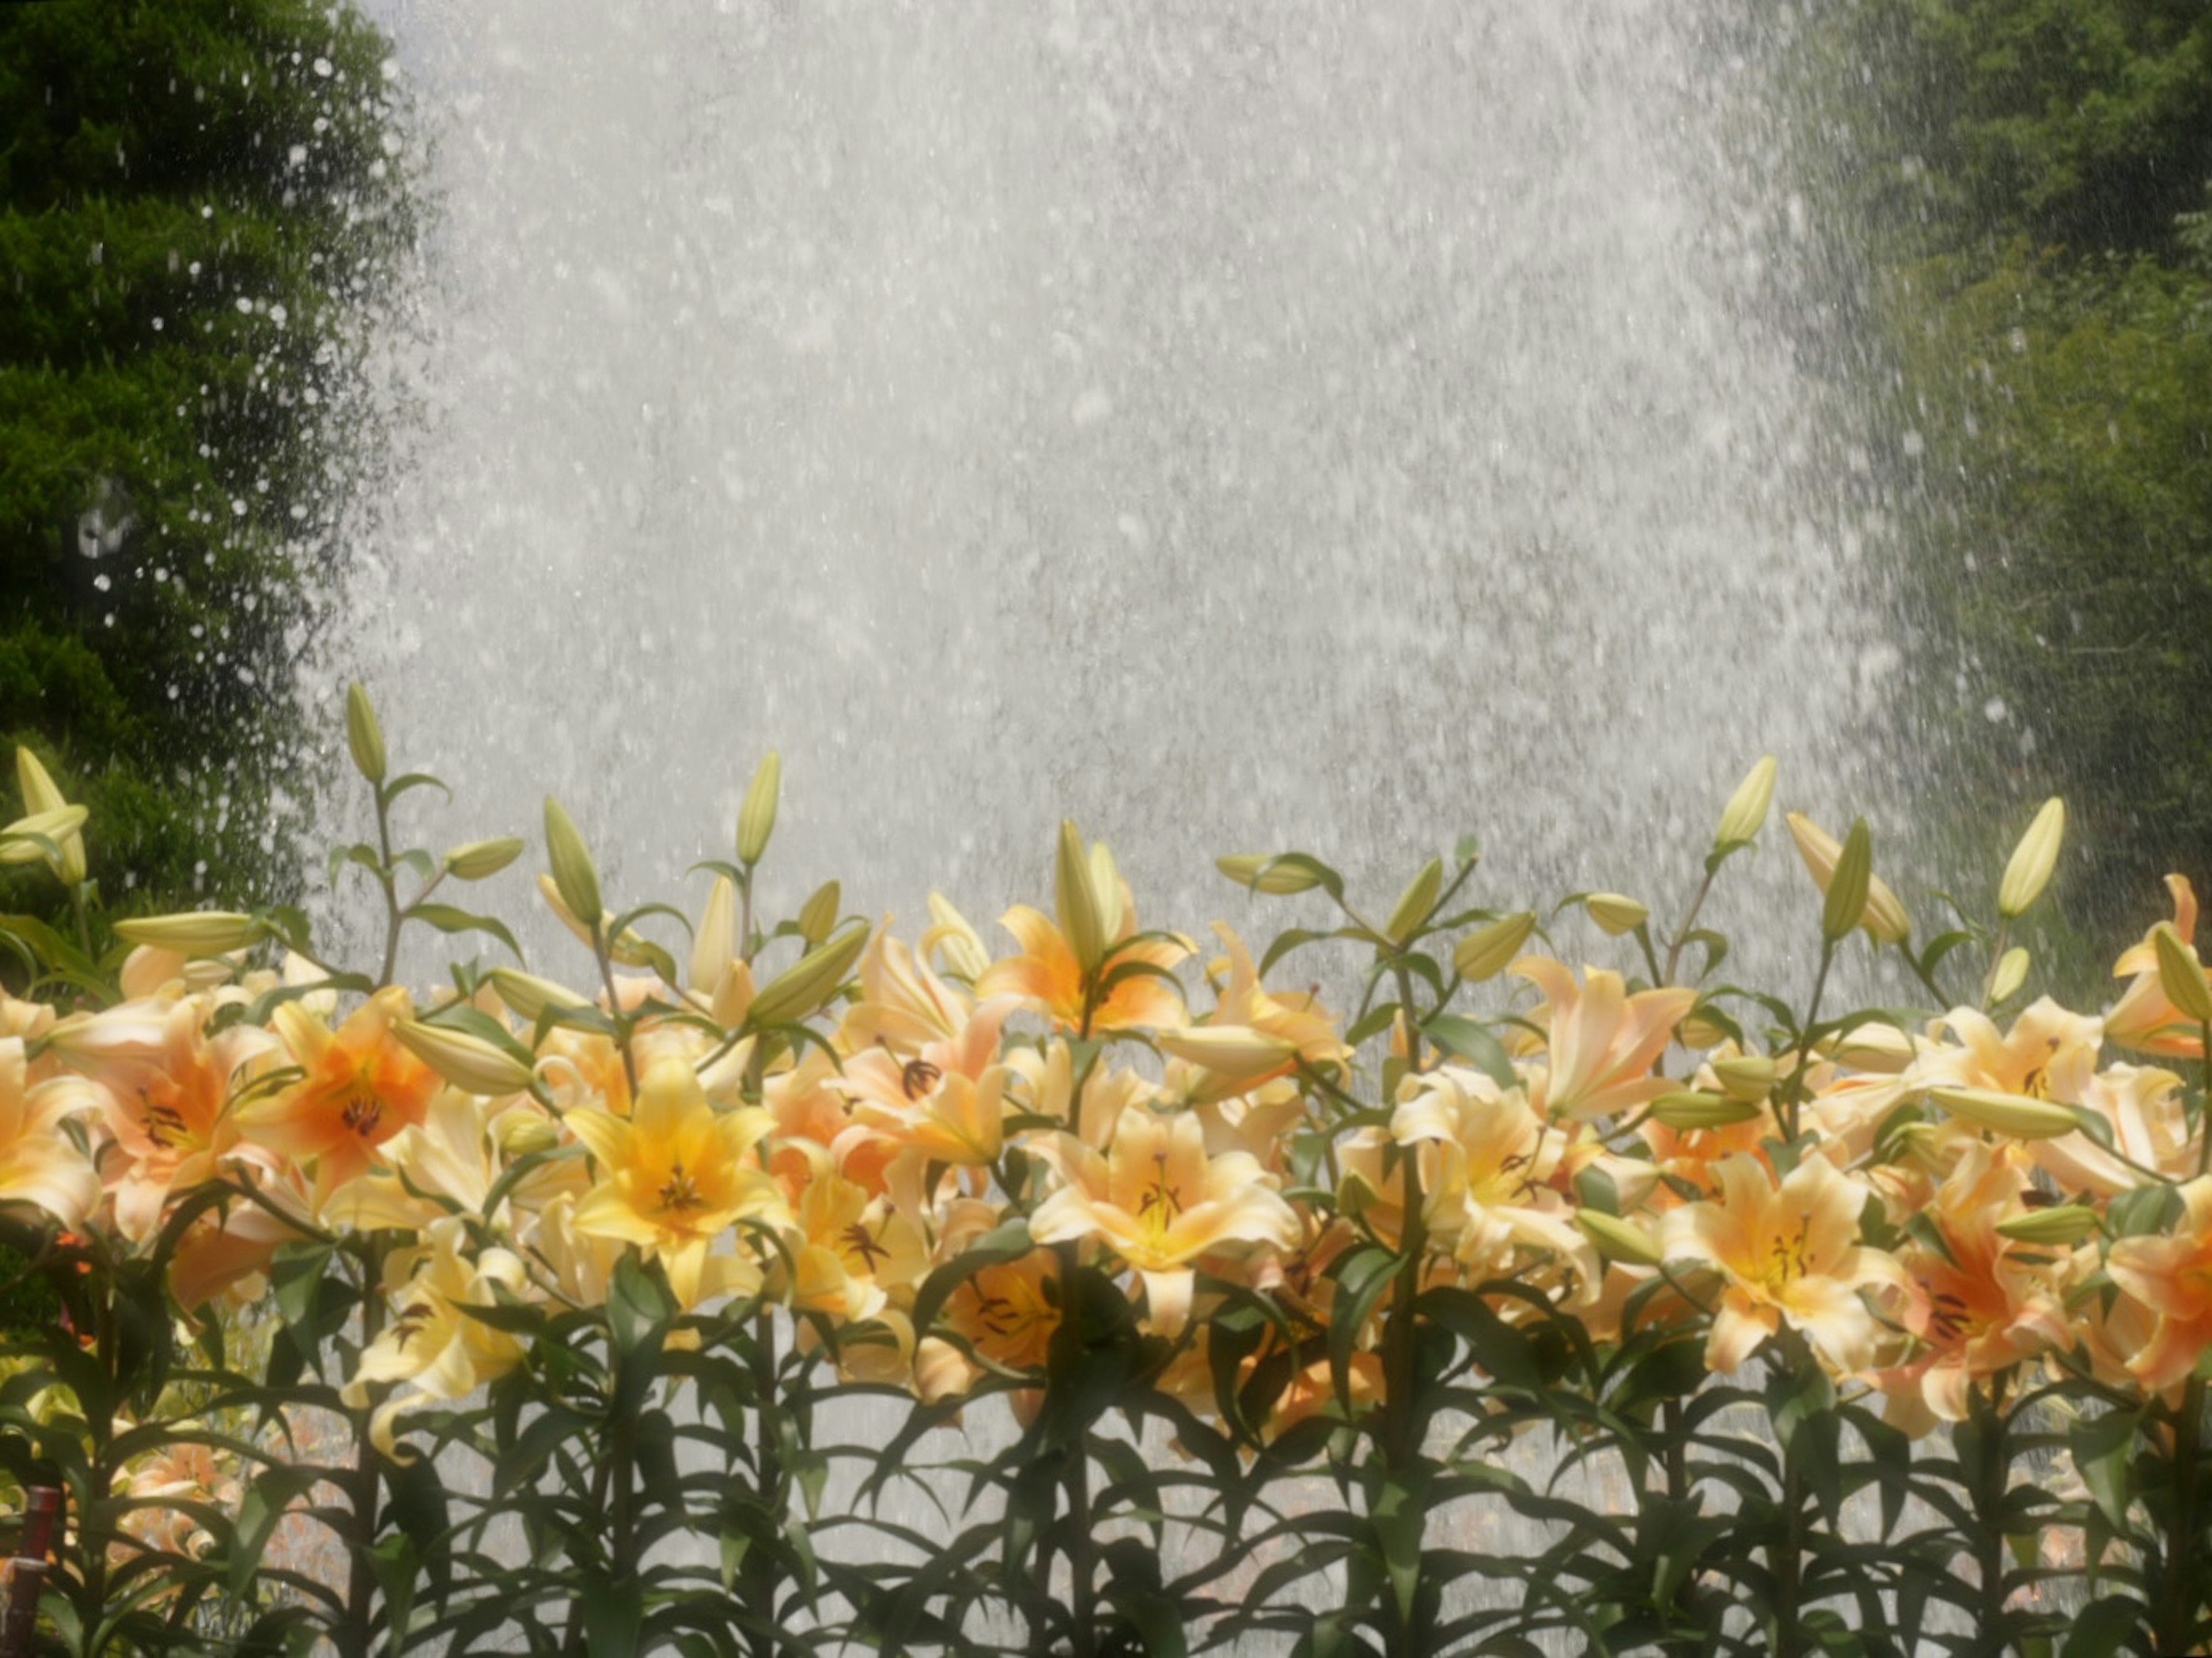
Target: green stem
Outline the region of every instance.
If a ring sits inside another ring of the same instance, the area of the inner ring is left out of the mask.
[[[2186,1385],[2174,1432],[2174,1498],[2169,1512],[2153,1646],[2160,1652],[2179,1653],[2198,1649],[2194,1643],[2203,1569],[2197,1555],[2198,1479],[2206,1385],[2202,1376],[2193,1376]]]
[[[380,859],[377,877],[386,905],[387,926],[385,949],[376,982],[380,988],[392,983],[404,918],[397,895],[397,881],[393,868],[387,800],[380,786],[375,791],[377,826]]]
[[[1093,1658],[1097,1649],[1097,1600],[1095,1543],[1088,1469],[1088,1431],[1085,1431],[1068,1457],[1065,1479],[1068,1506],[1068,1531],[1066,1553],[1071,1570],[1072,1651],[1074,1658]]]
[[[1671,938],[1663,972],[1656,975],[1656,984],[1662,987],[1673,984],[1687,936],[1715,882],[1717,870],[1708,870],[1698,891]]]
[[[370,1650],[376,1586],[372,1554],[380,1523],[380,1462],[368,1431],[372,1406],[355,1413],[356,1461],[350,1481],[349,1569],[343,1626],[331,1632],[343,1658],[366,1658]],[[381,1239],[371,1237],[364,1254],[362,1345],[365,1352],[381,1333],[386,1311],[381,1284],[385,1248]]]
[[[1778,1101],[1779,1113],[1786,1139],[1795,1141],[1799,1133],[1799,1108],[1804,1096],[1804,1079],[1813,1059],[1813,1047],[1818,1012],[1836,950],[1836,941],[1823,938],[1821,955],[1807,1012],[1799,1036],[1797,1061]]]
[[[1975,1554],[1981,1605],[1977,1617],[1985,1636],[2001,1627],[2005,1603],[2005,1536],[1997,1516],[2002,1513],[2007,1490],[2009,1459],[2006,1450],[2008,1420],[2000,1397],[1984,1398],[1977,1389],[1972,1406],[1979,1430],[1979,1465],[1975,1471],[1978,1527],[1975,1540]],[[2002,1645],[1988,1648],[1993,1655],[2005,1650]]]
[[[1785,1453],[1782,1496],[1784,1525],[1784,1536],[1770,1563],[1776,1587],[1776,1658],[1800,1658],[1804,1649],[1801,1639],[1802,1561],[1803,1545],[1803,1515],[1806,1496],[1800,1458],[1794,1451]]]
[[[784,1511],[785,1482],[775,1427],[775,1412],[777,1407],[777,1346],[773,1314],[764,1306],[757,1316],[753,1363],[756,1397],[756,1489],[765,1511],[780,1515]],[[756,1546],[747,1552],[744,1593],[749,1612],[759,1625],[749,1645],[757,1658],[772,1658],[775,1647],[776,1556],[774,1551]]]

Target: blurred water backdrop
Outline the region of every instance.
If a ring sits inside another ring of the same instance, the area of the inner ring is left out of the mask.
[[[1216,853],[1304,848],[1393,890],[1423,858],[1473,831],[1490,862],[1478,896],[1512,907],[1576,887],[1630,888],[1673,914],[1729,786],[1762,750],[1781,755],[1784,803],[1885,829],[1901,788],[1882,719],[1900,660],[1862,555],[1885,530],[1816,364],[1847,360],[1760,60],[1790,11],[1676,0],[380,0],[422,118],[432,219],[414,311],[383,367],[416,429],[355,525],[356,571],[326,681],[366,678],[401,754],[460,785],[455,835],[534,828],[539,793],[558,792],[598,848],[616,902],[673,895],[693,859],[726,856],[740,791],[762,751],[784,751],[787,789],[770,908],[840,874],[848,905],[920,926],[924,892],[939,885],[984,928],[1008,900],[1048,896],[1050,835],[1063,814],[1115,846],[1146,921],[1190,927],[1250,904],[1211,871]],[[1803,926],[1762,929],[1778,950],[1811,931],[1810,891],[1787,852],[1763,859],[1708,915],[1739,926],[1787,899]]]

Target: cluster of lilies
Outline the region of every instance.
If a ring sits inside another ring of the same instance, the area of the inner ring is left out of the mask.
[[[912,943],[823,904],[770,935],[753,925],[750,878],[767,834],[757,780],[738,831],[739,863],[717,874],[681,963],[600,908],[596,875],[564,813],[548,803],[546,900],[594,952],[588,989],[501,966],[428,998],[387,981],[354,989],[303,952],[268,952],[269,919],[206,911],[118,924],[131,949],[110,1005],[0,999],[0,1203],[54,1230],[104,1234],[125,1254],[170,1230],[175,1312],[195,1321],[260,1296],[285,1245],[380,1233],[385,1314],[345,1385],[385,1452],[404,1460],[410,1416],[460,1400],[528,1360],[528,1337],[505,1309],[601,1307],[623,1261],[654,1263],[681,1310],[751,1297],[783,1309],[848,1377],[946,1401],[988,1382],[1032,1401],[1064,1304],[1058,1279],[1071,1260],[1111,1272],[1165,1357],[1152,1382],[1203,1412],[1220,1400],[1208,1314],[1237,1295],[1276,1309],[1267,1341],[1236,1361],[1288,1374],[1253,1433],[1375,1406],[1391,1388],[1380,1301],[1351,1297],[1334,1266],[1361,1247],[1417,1252],[1422,1284],[1518,1284],[1607,1343],[1627,1317],[1677,1324],[1721,1374],[1785,1339],[1911,1433],[1969,1417],[1977,1394],[2038,1365],[2177,1407],[2212,1353],[2212,1187],[2201,1091],[2169,1066],[2202,1066],[2211,1011],[2189,883],[2172,878],[2172,914],[2118,959],[2117,1001],[2100,1017],[2017,999],[2017,965],[2003,952],[1981,999],[1908,1023],[1832,1020],[1796,1047],[1763,1041],[1657,966],[1642,906],[1613,894],[1582,901],[1602,932],[1641,943],[1651,971],[1637,976],[1543,953],[1534,916],[1451,908],[1459,882],[1425,870],[1386,923],[1342,928],[1405,993],[1380,1019],[1264,982],[1263,961],[1224,923],[1206,941],[1145,928],[1109,853],[1064,830],[1052,913],[1011,908],[1001,953],[940,896]],[[1868,869],[1863,830],[1842,845],[1794,821],[1836,943],[1859,929],[1901,938],[1902,906]],[[25,807],[0,853],[82,881],[81,817],[24,754]],[[2053,802],[2014,854],[1999,908],[2008,925],[2048,881],[2063,818]],[[1340,891],[1321,865],[1290,856],[1224,859],[1224,872],[1258,892]],[[1748,843],[1767,817],[1771,761],[1732,799],[1718,847]],[[438,872],[487,873],[521,848],[489,841],[450,855]],[[1426,1008],[1399,971],[1418,941],[1438,950]],[[1504,995],[1486,1022],[1443,1011],[1480,986]],[[1509,1322],[1532,1302],[1494,1297]]]

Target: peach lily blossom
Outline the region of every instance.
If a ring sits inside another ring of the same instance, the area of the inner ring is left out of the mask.
[[[1628,994],[1621,975],[1601,969],[1587,968],[1580,987],[1565,964],[1547,957],[1528,956],[1515,963],[1510,971],[1536,984],[1547,1000],[1530,1017],[1546,1030],[1547,1064],[1530,1090],[1537,1108],[1551,1117],[1587,1120],[1646,1103],[1674,1085],[1652,1069],[1672,1039],[1674,1026],[1697,1001],[1697,992],[1688,988],[1662,988]]]
[[[405,990],[392,986],[376,993],[334,1031],[296,1002],[282,1004],[270,1019],[303,1076],[270,1097],[252,1099],[236,1108],[237,1121],[246,1138],[280,1154],[313,1163],[318,1200],[369,1167],[380,1148],[404,1127],[421,1121],[430,1099],[442,1085],[439,1077],[392,1035],[392,1023],[410,1015],[411,1003]]]
[[[2126,1296],[2157,1316],[2157,1322],[2148,1342],[2127,1360],[2127,1370],[2146,1389],[2163,1394],[2184,1383],[2212,1345],[2212,1176],[2197,1176],[2179,1187],[2185,1212],[2170,1236],[2123,1237],[2111,1246],[2106,1269]]]
[[[2130,979],[2130,985],[2104,1019],[2105,1034],[2113,1042],[2130,1049],[2173,1058],[2202,1058],[2203,1040],[2198,1027],[2172,1004],[2161,984],[2153,934],[2154,928],[2115,961],[2113,977]],[[2183,944],[2193,957],[2199,902],[2188,878],[2174,872],[2165,878],[2173,902],[2172,927]]]

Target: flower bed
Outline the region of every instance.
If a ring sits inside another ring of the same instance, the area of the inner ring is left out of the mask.
[[[45,862],[80,898],[81,940],[6,920],[22,996],[0,999],[0,1207],[16,1254],[0,1456],[15,1485],[62,1486],[70,1518],[44,1594],[44,1639],[70,1654],[175,1650],[780,1653],[857,1648],[1168,1654],[1240,1646],[1330,1653],[1529,1652],[1546,1633],[1596,1651],[2201,1650],[2208,1609],[2204,1397],[2212,1326],[2212,1200],[2203,1087],[2212,995],[2194,948],[2194,894],[2119,959],[2120,997],[2101,1017],[2021,999],[2029,963],[2008,935],[2049,880],[2063,825],[2055,801],[2028,828],[1996,898],[1923,944],[1857,824],[1840,844],[1794,817],[1818,963],[1807,987],[1732,986],[1698,911],[1769,816],[1771,760],[1727,804],[1697,896],[1671,930],[1622,894],[1572,898],[1620,952],[1611,967],[1559,959],[1537,915],[1480,902],[1471,848],[1420,869],[1387,910],[1364,910],[1334,870],[1304,854],[1221,859],[1231,881],[1321,914],[1265,944],[1144,928],[1109,852],[1063,829],[1050,914],[1015,907],[1002,957],[943,898],[911,944],[845,914],[835,883],[771,926],[757,902],[778,796],[771,756],[696,918],[658,904],[610,914],[583,840],[549,799],[541,889],[580,943],[564,978],[525,972],[506,926],[433,896],[520,857],[520,840],[428,853],[394,841],[407,793],[358,687],[348,730],[379,835],[333,858],[381,894],[387,938],[374,972],[323,959],[298,912],[202,913],[115,924],[126,944],[94,958],[82,818],[29,760],[0,859]],[[481,936],[511,955],[425,995],[392,982],[408,927]],[[1923,1010],[1834,1009],[1831,967],[1861,938],[1909,963]],[[1311,950],[1364,963],[1351,1007],[1280,987],[1286,961]]]

